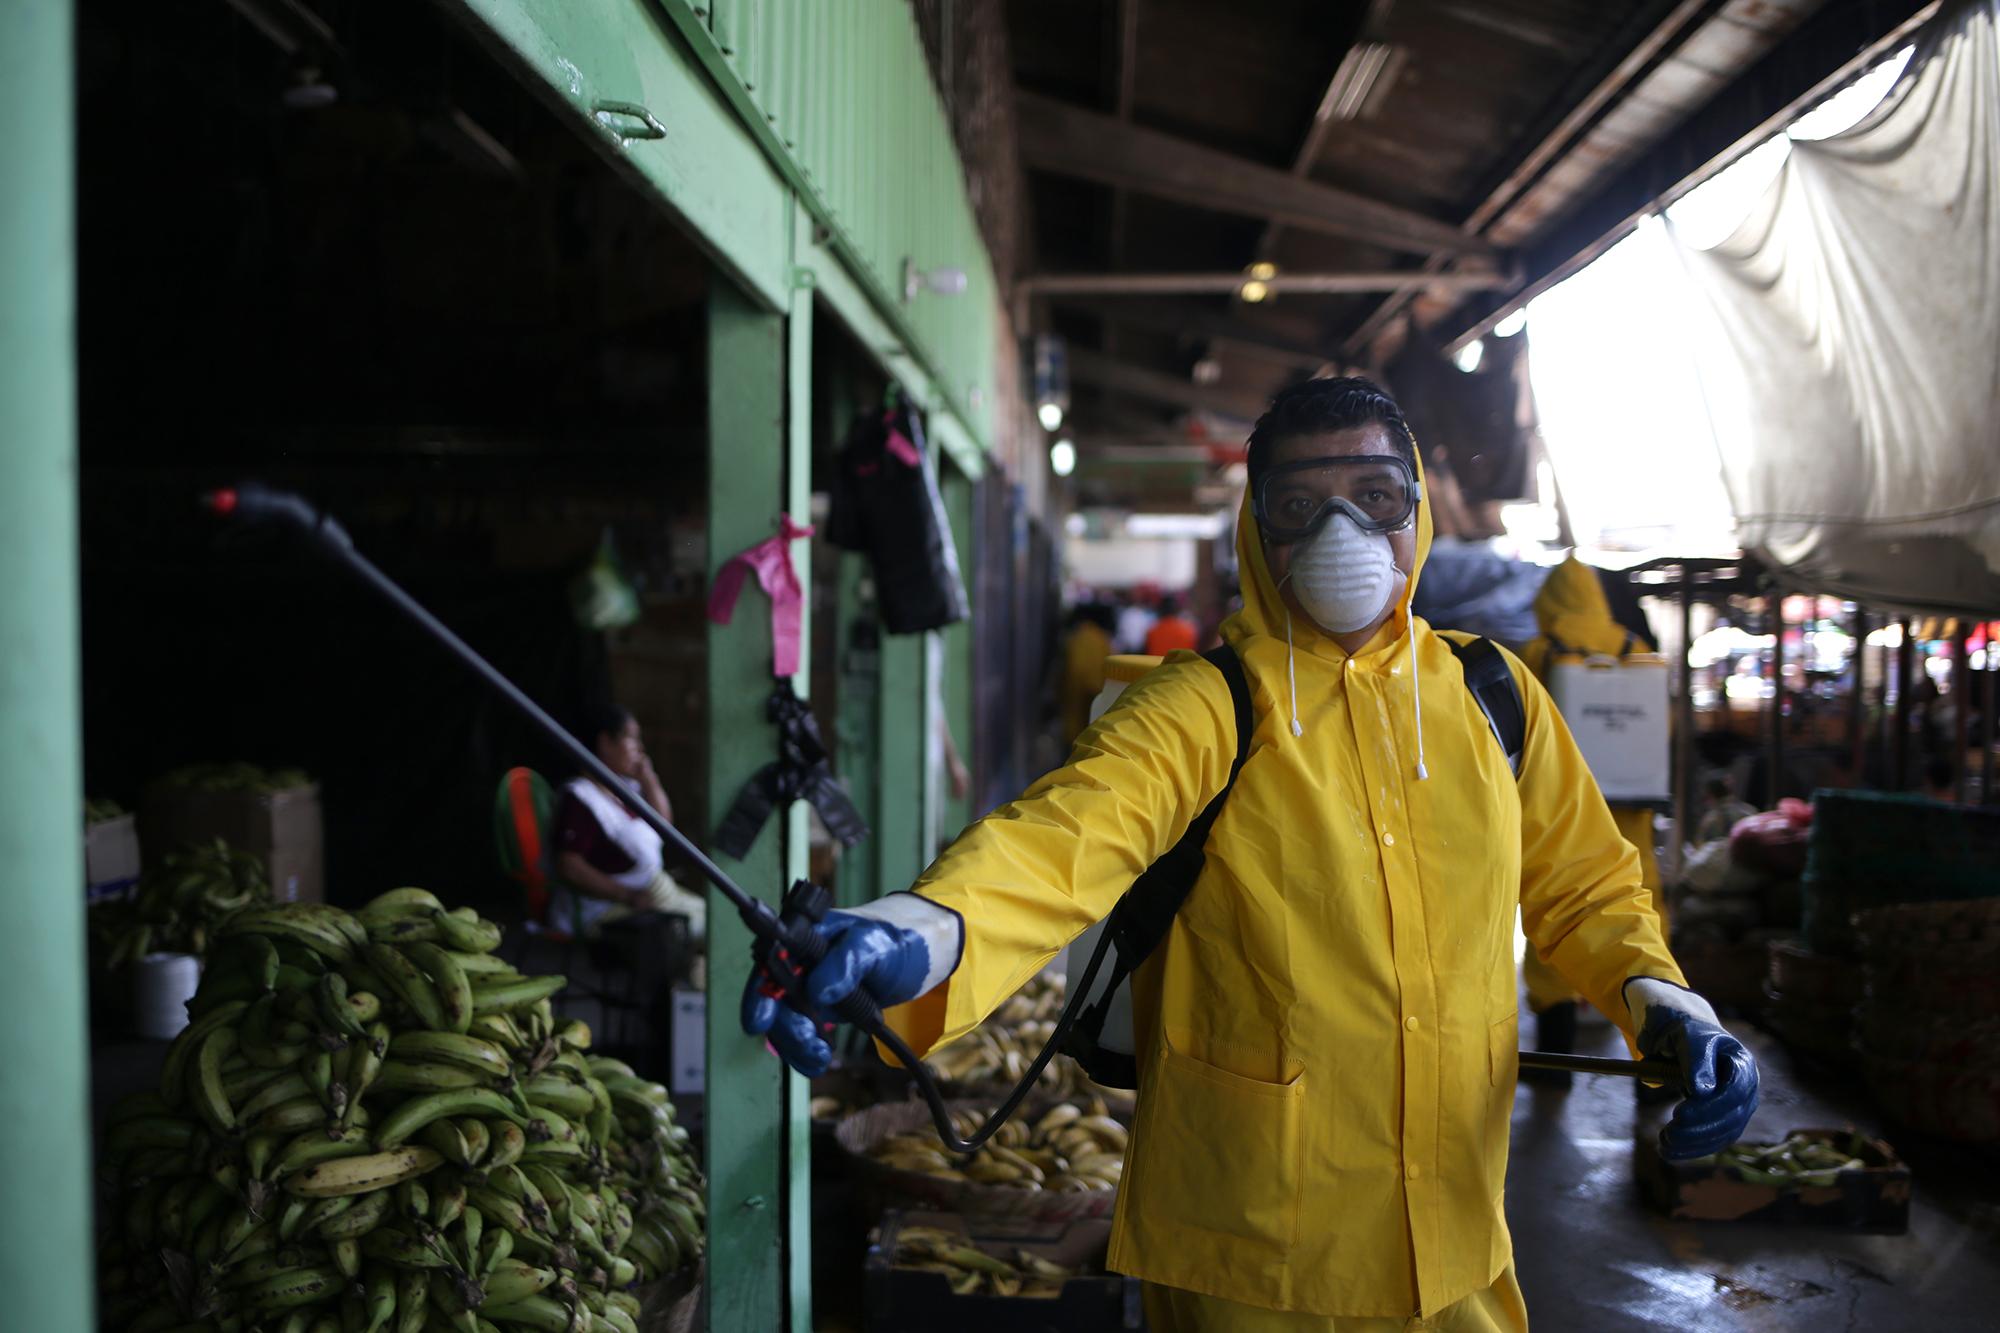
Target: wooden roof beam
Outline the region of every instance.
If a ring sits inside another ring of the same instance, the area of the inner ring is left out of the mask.
[[[1239,214],[1413,254],[1439,253],[1497,258],[1494,246],[1456,227],[1419,213],[1298,177],[1290,173],[1066,103],[1016,89],[1017,124],[1023,161],[1027,166],[1223,212]]]
[[[1068,352],[1071,382],[1091,385],[1138,398],[1195,411],[1209,411],[1252,420],[1262,408],[1253,396],[1193,383],[1184,378],[1115,359],[1092,349],[1072,347]]]
[[[1308,371],[1339,359],[1334,344],[1319,346],[1306,339],[1268,328],[1261,323],[1198,302],[1123,296],[1105,297],[1089,295],[1050,293],[1048,298],[1055,304],[1089,311],[1112,324],[1208,341],[1241,349],[1250,354]]]
[[[1490,270],[1478,270],[1434,273],[1417,270],[1384,270],[1311,273],[1281,271],[1271,279],[1260,279],[1273,294],[1307,294],[1338,295],[1435,287],[1442,291],[1479,291],[1510,287],[1516,280],[1511,274]],[[1032,275],[1021,280],[1022,289],[1036,295],[1066,295],[1234,294],[1246,281],[1240,272],[1201,273],[1065,273]]]

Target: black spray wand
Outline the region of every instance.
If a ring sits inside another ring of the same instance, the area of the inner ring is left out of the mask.
[[[804,989],[804,977],[825,955],[828,943],[816,928],[832,905],[828,890],[805,879],[793,884],[778,912],[743,889],[683,833],[626,786],[592,751],[362,554],[339,523],[296,494],[252,483],[207,494],[202,500],[212,514],[235,521],[286,527],[307,538],[316,550],[362,580],[472,672],[680,853],[733,905],[753,937],[752,954],[762,992],[817,1020]],[[1075,983],[1052,1037],[1011,1094],[975,1134],[961,1139],[932,1073],[884,1020],[876,1001],[860,987],[832,1008],[835,1014],[886,1046],[910,1073],[928,1105],[944,1146],[957,1153],[975,1152],[1017,1109],[1065,1038],[1093,984],[1111,937],[1106,931],[1083,977]],[[1523,1052],[1522,1065],[1634,1076],[1660,1082],[1677,1082],[1676,1066],[1663,1060],[1623,1061]]]

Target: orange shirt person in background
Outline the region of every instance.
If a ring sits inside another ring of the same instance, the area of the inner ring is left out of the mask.
[[[1148,655],[1162,657],[1176,649],[1196,650],[1200,632],[1195,623],[1183,613],[1178,599],[1170,594],[1160,598],[1158,618],[1146,637],[1145,651]]]

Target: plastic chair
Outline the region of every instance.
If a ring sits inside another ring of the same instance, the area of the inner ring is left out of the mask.
[[[555,872],[554,823],[559,797],[547,780],[530,768],[516,767],[504,773],[495,795],[494,820],[497,859],[502,870],[523,888],[527,931],[515,960],[518,967],[535,935],[548,940],[562,950],[558,966],[571,981],[563,994],[595,1003],[609,1028],[614,1012],[618,1017],[617,1034],[607,1030],[603,1036],[616,1044],[627,1034],[627,1022],[644,1009],[645,1000],[639,989],[640,959],[617,940],[588,940],[578,917],[579,895],[570,894],[571,918],[567,923],[550,919],[556,905],[553,889],[561,883]],[[689,949],[685,918],[669,917],[669,935],[676,937],[663,961],[671,974],[683,967]],[[598,984],[582,982],[581,962],[588,962]]]
[[[525,767],[513,767],[503,775],[495,795],[494,826],[497,859],[501,869],[523,889],[526,912],[525,932],[513,961],[521,967],[535,936],[556,944],[561,954],[556,965],[570,981],[562,995],[595,1002],[608,1019],[614,1004],[630,991],[630,985],[620,986],[615,997],[605,987],[585,984],[579,962],[591,962],[593,972],[600,970],[576,915],[577,895],[570,894],[571,918],[567,923],[551,919],[556,903],[553,891],[559,882],[555,874],[554,821],[559,799],[554,789],[542,775]]]

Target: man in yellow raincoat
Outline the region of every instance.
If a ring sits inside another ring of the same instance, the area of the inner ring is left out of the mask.
[[[1146,1279],[1151,1326],[1160,1333],[1326,1333],[1423,1327],[1470,1330],[1525,1329],[1502,1200],[1517,1052],[1513,927],[1517,901],[1536,947],[1645,1051],[1678,1060],[1686,1096],[1662,1139],[1674,1156],[1713,1152],[1738,1136],[1756,1100],[1756,1066],[1684,982],[1662,939],[1637,867],[1563,724],[1532,675],[1515,669],[1528,725],[1518,782],[1447,643],[1408,608],[1431,536],[1413,441],[1394,401],[1365,379],[1322,379],[1283,392],[1250,437],[1251,488],[1237,536],[1245,608],[1223,628],[1251,684],[1256,722],[1248,759],[1207,840],[1205,867],[1162,944],[1132,978],[1141,1089],[1108,1258],[1113,1269]],[[1224,787],[1236,749],[1232,696],[1216,668],[1179,653],[1134,685],[1079,739],[1069,763],[966,831],[908,892],[828,917],[829,954],[805,979],[809,999],[824,1008],[864,985],[919,1053],[965,1034],[1116,901]],[[823,1068],[829,1052],[815,1018],[782,1008],[751,985],[743,1020],[802,1071]]]
[[[1543,681],[1557,660],[1581,661],[1593,656],[1622,657],[1653,652],[1636,600],[1621,614],[1613,608],[1602,573],[1571,555],[1549,572],[1533,604],[1540,634],[1522,649],[1522,663]],[[1567,980],[1531,947],[1521,967],[1529,1005],[1537,1021],[1536,1050],[1567,1052],[1573,1049],[1576,1029],[1576,993]],[[1613,805],[1609,809],[1620,834],[1638,853],[1642,881],[1664,928],[1666,916],[1652,829],[1653,811],[1649,806]],[[1569,1083],[1568,1074],[1541,1074],[1546,1081]]]

